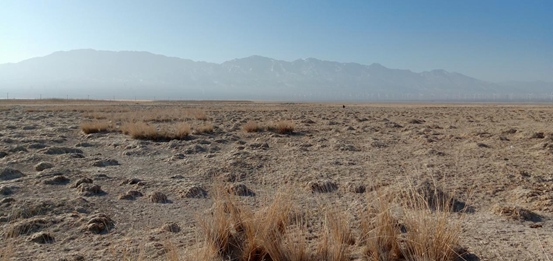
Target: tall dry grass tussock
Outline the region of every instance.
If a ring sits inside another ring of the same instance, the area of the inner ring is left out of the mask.
[[[214,200],[212,212],[207,219],[204,215],[199,221],[204,237],[204,246],[202,256],[217,256],[221,259],[230,260],[308,260],[304,240],[298,240],[296,235],[299,230],[290,229],[291,218],[293,219],[291,202],[285,193],[278,193],[270,204],[255,211],[248,207],[238,202],[234,196],[228,193],[222,188],[218,188]]]
[[[406,200],[410,208],[404,205],[404,225],[407,231],[404,236],[405,245],[402,251],[407,260],[454,260],[464,254],[459,248],[459,241],[461,233],[460,223],[454,221],[455,219],[452,205],[454,201],[452,195],[448,200],[438,199],[434,199],[441,204],[437,206],[430,206],[427,199],[411,188],[407,192]]]
[[[183,139],[189,136],[191,132],[191,128],[189,124],[187,123],[179,123],[172,126],[172,135],[169,135],[169,138],[172,139]]]
[[[294,125],[295,126],[293,121],[285,120],[281,121],[277,121],[279,122],[274,123],[267,128],[271,131],[273,131],[282,134],[289,134],[293,133],[294,129]]]
[[[260,129],[259,125],[255,122],[251,121],[248,121],[247,123],[242,126],[242,130],[247,133],[256,132],[258,132]]]
[[[410,188],[401,192],[396,192],[394,197],[389,194],[383,194],[379,193],[375,205],[366,214],[362,222],[362,228],[363,236],[362,241],[365,246],[365,255],[371,260],[455,260],[461,255],[459,247],[460,229],[459,223],[455,222],[454,214],[450,205],[453,200],[439,200],[443,205],[431,206],[428,199],[413,188]],[[436,202],[440,199],[435,199],[431,202]]]
[[[361,242],[364,247],[364,254],[369,258],[367,259],[375,261],[382,260],[397,260],[402,257],[399,244],[400,240],[399,236],[401,232],[397,222],[393,217],[391,205],[391,198],[383,196],[377,190],[377,197],[374,203],[374,206],[369,206],[367,212],[365,212],[361,221]]]
[[[112,124],[108,121],[89,121],[81,123],[81,130],[86,134],[94,133],[103,132],[110,130],[112,128]]]
[[[214,128],[213,124],[204,124],[197,127],[195,127],[195,134],[213,133],[214,129]]]
[[[125,123],[121,125],[120,129],[122,133],[130,136],[134,139],[152,139],[156,137],[157,137],[157,131],[156,127],[143,122],[136,122],[134,123]]]
[[[205,111],[200,109],[193,109],[195,110],[190,110],[188,113],[193,116],[196,120],[200,120],[204,121],[208,119],[207,115]]]
[[[345,261],[350,260],[351,253],[348,245],[352,245],[355,241],[351,232],[351,229],[345,213],[335,212],[331,211],[326,214],[324,218],[324,222],[322,234],[317,251],[317,260],[322,260]]]

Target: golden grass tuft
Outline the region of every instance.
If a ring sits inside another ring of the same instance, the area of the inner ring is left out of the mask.
[[[218,256],[223,259],[230,260],[308,260],[304,240],[297,240],[297,230],[290,230],[292,204],[287,193],[278,193],[270,204],[255,211],[248,207],[238,202],[234,196],[226,192],[225,188],[221,187],[216,190],[212,212],[208,217],[202,216],[199,221],[204,237],[205,246],[202,250],[201,256]]]
[[[128,135],[132,137],[130,138],[137,139],[152,139],[156,137],[157,137],[157,131],[156,127],[143,122],[137,122],[135,123],[126,123],[122,124],[120,128],[123,133]]]
[[[369,258],[367,259],[376,261],[380,260],[398,260],[401,256],[399,244],[400,240],[399,236],[400,232],[397,222],[393,217],[391,210],[391,198],[385,197],[377,193],[377,198],[374,206],[370,206],[364,215],[361,224],[361,233],[362,231],[361,242],[365,245],[364,254]]]
[[[183,139],[190,135],[191,132],[191,128],[189,124],[187,123],[180,123],[173,125],[173,127],[172,134],[168,135],[170,139]]]
[[[258,132],[260,129],[259,125],[255,122],[251,121],[248,121],[247,123],[242,126],[242,130],[247,133],[256,132]]]
[[[343,261],[350,260],[351,253],[350,255],[349,245],[354,243],[354,241],[345,213],[335,212],[327,212],[324,218],[323,230],[317,251],[317,260],[326,260]]]
[[[200,120],[204,121],[208,119],[207,115],[205,111],[200,109],[195,109],[190,111],[189,110],[189,114],[193,116],[196,120]]]
[[[269,130],[282,134],[289,134],[293,133],[294,129],[294,125],[295,126],[293,121],[285,120],[281,121],[279,121],[275,123],[273,123],[270,127],[269,125]]]
[[[213,133],[214,129],[214,128],[213,124],[204,124],[195,128],[195,134],[212,133]]]
[[[409,260],[455,260],[465,253],[458,253],[458,246],[461,232],[460,223],[453,222],[454,218],[452,214],[454,201],[452,194],[446,199],[440,198],[440,195],[435,194],[433,202],[439,202],[439,205],[430,205],[427,196],[420,194],[420,192],[411,187],[404,194],[402,205],[404,211],[403,216],[403,224],[407,233],[403,233],[401,238],[405,243],[401,250],[404,257]]]
[[[81,123],[81,130],[86,134],[94,133],[103,132],[110,130],[112,128],[112,124],[108,121],[89,121]]]

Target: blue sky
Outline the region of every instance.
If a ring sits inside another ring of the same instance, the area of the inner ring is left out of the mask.
[[[89,48],[103,50],[137,50],[201,61],[217,62],[254,55],[259,55],[285,60],[312,57],[327,60],[368,64],[376,62],[391,68],[409,69],[417,72],[434,69],[442,69],[458,72],[489,81],[536,80],[553,81],[553,1],[509,1],[505,0],[467,1],[270,1],[239,0],[203,1],[144,1],[140,0],[120,1],[113,0],[75,1],[0,0],[0,63],[16,62],[36,56],[44,56],[56,51]]]

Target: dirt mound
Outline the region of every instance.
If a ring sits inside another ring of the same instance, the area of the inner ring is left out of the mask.
[[[308,183],[308,186],[312,192],[317,193],[329,193],[337,190],[338,189],[338,185],[334,182],[329,180],[324,180],[320,181],[317,181]]]
[[[95,234],[106,233],[113,228],[115,223],[114,222],[108,215],[104,214],[99,214],[95,215],[87,222],[86,229],[87,230]]]
[[[495,205],[492,209],[493,212],[498,215],[506,217],[508,219],[522,221],[527,221],[538,222],[542,219],[540,215],[536,214],[536,213],[524,208],[515,206]]]
[[[138,191],[130,190],[123,194],[120,194],[119,197],[120,200],[133,200],[139,197],[142,197],[143,195],[142,193]]]
[[[20,171],[15,169],[9,168],[4,168],[0,173],[0,180],[4,180],[4,181],[16,179],[20,178],[24,176],[26,176]]]
[[[203,198],[207,197],[207,191],[202,188],[199,186],[193,186],[186,189],[183,194],[182,197],[187,198]]]
[[[232,194],[240,196],[253,196],[257,195],[244,184],[234,184],[229,187],[228,190],[229,193]]]
[[[45,162],[41,162],[37,164],[34,167],[36,171],[41,171],[52,168],[55,166],[51,163]]]
[[[456,199],[453,195],[446,193],[439,188],[434,185],[434,183],[428,180],[424,180],[415,186],[415,190],[427,203],[429,207],[435,210],[442,210],[447,209],[456,212],[464,211],[469,210],[465,203]]]
[[[181,229],[179,225],[175,223],[165,223],[160,229],[163,231],[171,232],[176,233],[181,231]]]
[[[45,154],[54,155],[66,154],[75,153],[82,154],[83,152],[82,150],[74,148],[64,147],[52,147],[48,148],[43,151]]]
[[[30,241],[41,244],[49,243],[53,243],[54,242],[54,238],[51,234],[44,232],[39,232],[30,236],[29,241]]]
[[[166,203],[168,202],[168,198],[167,197],[164,193],[159,192],[155,192],[149,195],[149,200],[154,203]]]
[[[51,223],[49,220],[42,218],[35,218],[23,220],[13,224],[8,230],[5,236],[9,238],[17,237],[21,235],[28,235],[39,231],[51,225]]]

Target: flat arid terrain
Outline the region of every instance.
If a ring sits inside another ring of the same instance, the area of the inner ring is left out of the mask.
[[[453,104],[344,104],[306,103],[131,101],[2,100],[0,104],[0,260],[553,260],[553,105]]]

